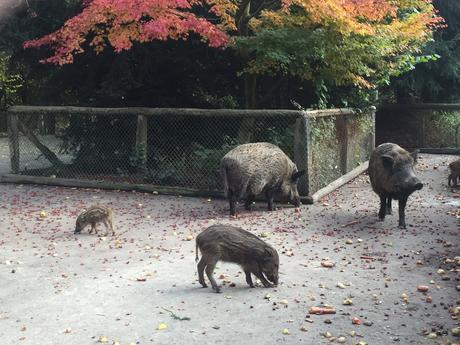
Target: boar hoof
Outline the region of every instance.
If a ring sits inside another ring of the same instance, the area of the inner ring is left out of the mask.
[[[221,287],[219,286],[215,286],[217,287],[213,287],[214,292],[217,293],[221,293],[222,291],[221,292]]]

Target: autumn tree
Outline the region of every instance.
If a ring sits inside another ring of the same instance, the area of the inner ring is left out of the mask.
[[[417,57],[422,46],[431,39],[433,30],[440,26],[442,20],[436,14],[430,0],[223,0],[178,0],[170,1],[148,0],[86,0],[80,13],[70,19],[58,30],[48,35],[25,43],[25,47],[49,46],[54,54],[42,61],[57,64],[72,63],[75,55],[81,53],[89,46],[100,52],[110,45],[116,52],[130,49],[134,42],[148,42],[153,40],[186,39],[191,33],[199,36],[212,47],[230,47],[236,50],[246,66],[244,70],[246,107],[251,108],[257,106],[256,93],[258,75],[284,75],[312,81],[322,104],[326,105],[328,89],[335,86],[348,85],[360,90],[370,90],[389,82],[390,77],[411,69],[414,64],[435,58],[431,56]]]
[[[251,52],[253,57],[246,69],[249,73],[264,74],[281,73],[285,75],[293,75],[306,80],[312,80],[321,105],[327,105],[328,89],[337,86],[348,85],[358,90],[371,90],[389,83],[391,77],[411,70],[416,63],[437,59],[436,55],[419,56],[423,46],[432,39],[432,32],[443,25],[442,18],[438,17],[430,1],[424,0],[293,0],[285,2],[279,10],[263,11],[260,16],[250,24],[255,34],[251,37],[237,39],[237,45],[245,47]]]
[[[460,102],[460,2],[457,0],[435,0],[433,3],[440,15],[444,18],[447,25],[446,29],[440,30],[434,34],[434,40],[428,43],[423,50],[423,54],[428,55],[438,54],[440,58],[437,62],[430,61],[392,81],[391,85],[385,89],[388,102],[402,102],[400,103],[415,102],[447,102],[456,103]]]

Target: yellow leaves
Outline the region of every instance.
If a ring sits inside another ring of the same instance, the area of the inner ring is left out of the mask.
[[[106,343],[108,342],[108,338],[105,336],[101,336],[98,338],[98,342],[101,343]]]
[[[159,330],[164,330],[168,328],[167,324],[163,323],[160,323],[157,328]]]

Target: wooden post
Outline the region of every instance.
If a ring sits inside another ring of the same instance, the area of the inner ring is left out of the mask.
[[[137,118],[136,139],[135,148],[135,152],[139,160],[139,165],[138,167],[140,171],[145,172],[147,171],[147,153],[148,141],[147,143],[148,135],[148,120],[146,116],[142,115],[138,115]]]
[[[346,120],[348,115],[342,114],[344,115],[338,114],[335,119],[336,129],[336,134],[340,147],[340,167],[342,174],[348,173],[349,157],[350,152],[349,148],[349,144],[348,131],[349,121]]]
[[[298,191],[301,196],[308,196],[309,194],[310,177],[311,155],[311,142],[309,134],[309,120],[307,115],[303,114],[301,117],[297,118],[295,126],[294,143],[294,161],[296,164],[299,171],[303,170],[307,171],[300,179],[298,183]]]
[[[368,115],[371,119],[373,125],[372,127],[372,131],[370,134],[370,140],[369,157],[370,157],[375,148],[376,142],[376,107],[371,107],[369,110],[369,115]]]
[[[254,130],[255,118],[253,117],[245,117],[241,119],[240,129],[239,127],[239,129],[237,138],[238,144],[241,144],[250,142]]]
[[[11,170],[13,174],[18,174],[20,167],[20,161],[19,138],[18,117],[19,116],[7,113],[7,126],[9,142],[10,158],[11,166]]]

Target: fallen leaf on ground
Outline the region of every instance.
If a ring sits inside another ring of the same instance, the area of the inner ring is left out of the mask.
[[[309,309],[309,313],[312,314],[322,315],[323,314],[334,314],[336,313],[336,309],[332,307],[312,307]]]

